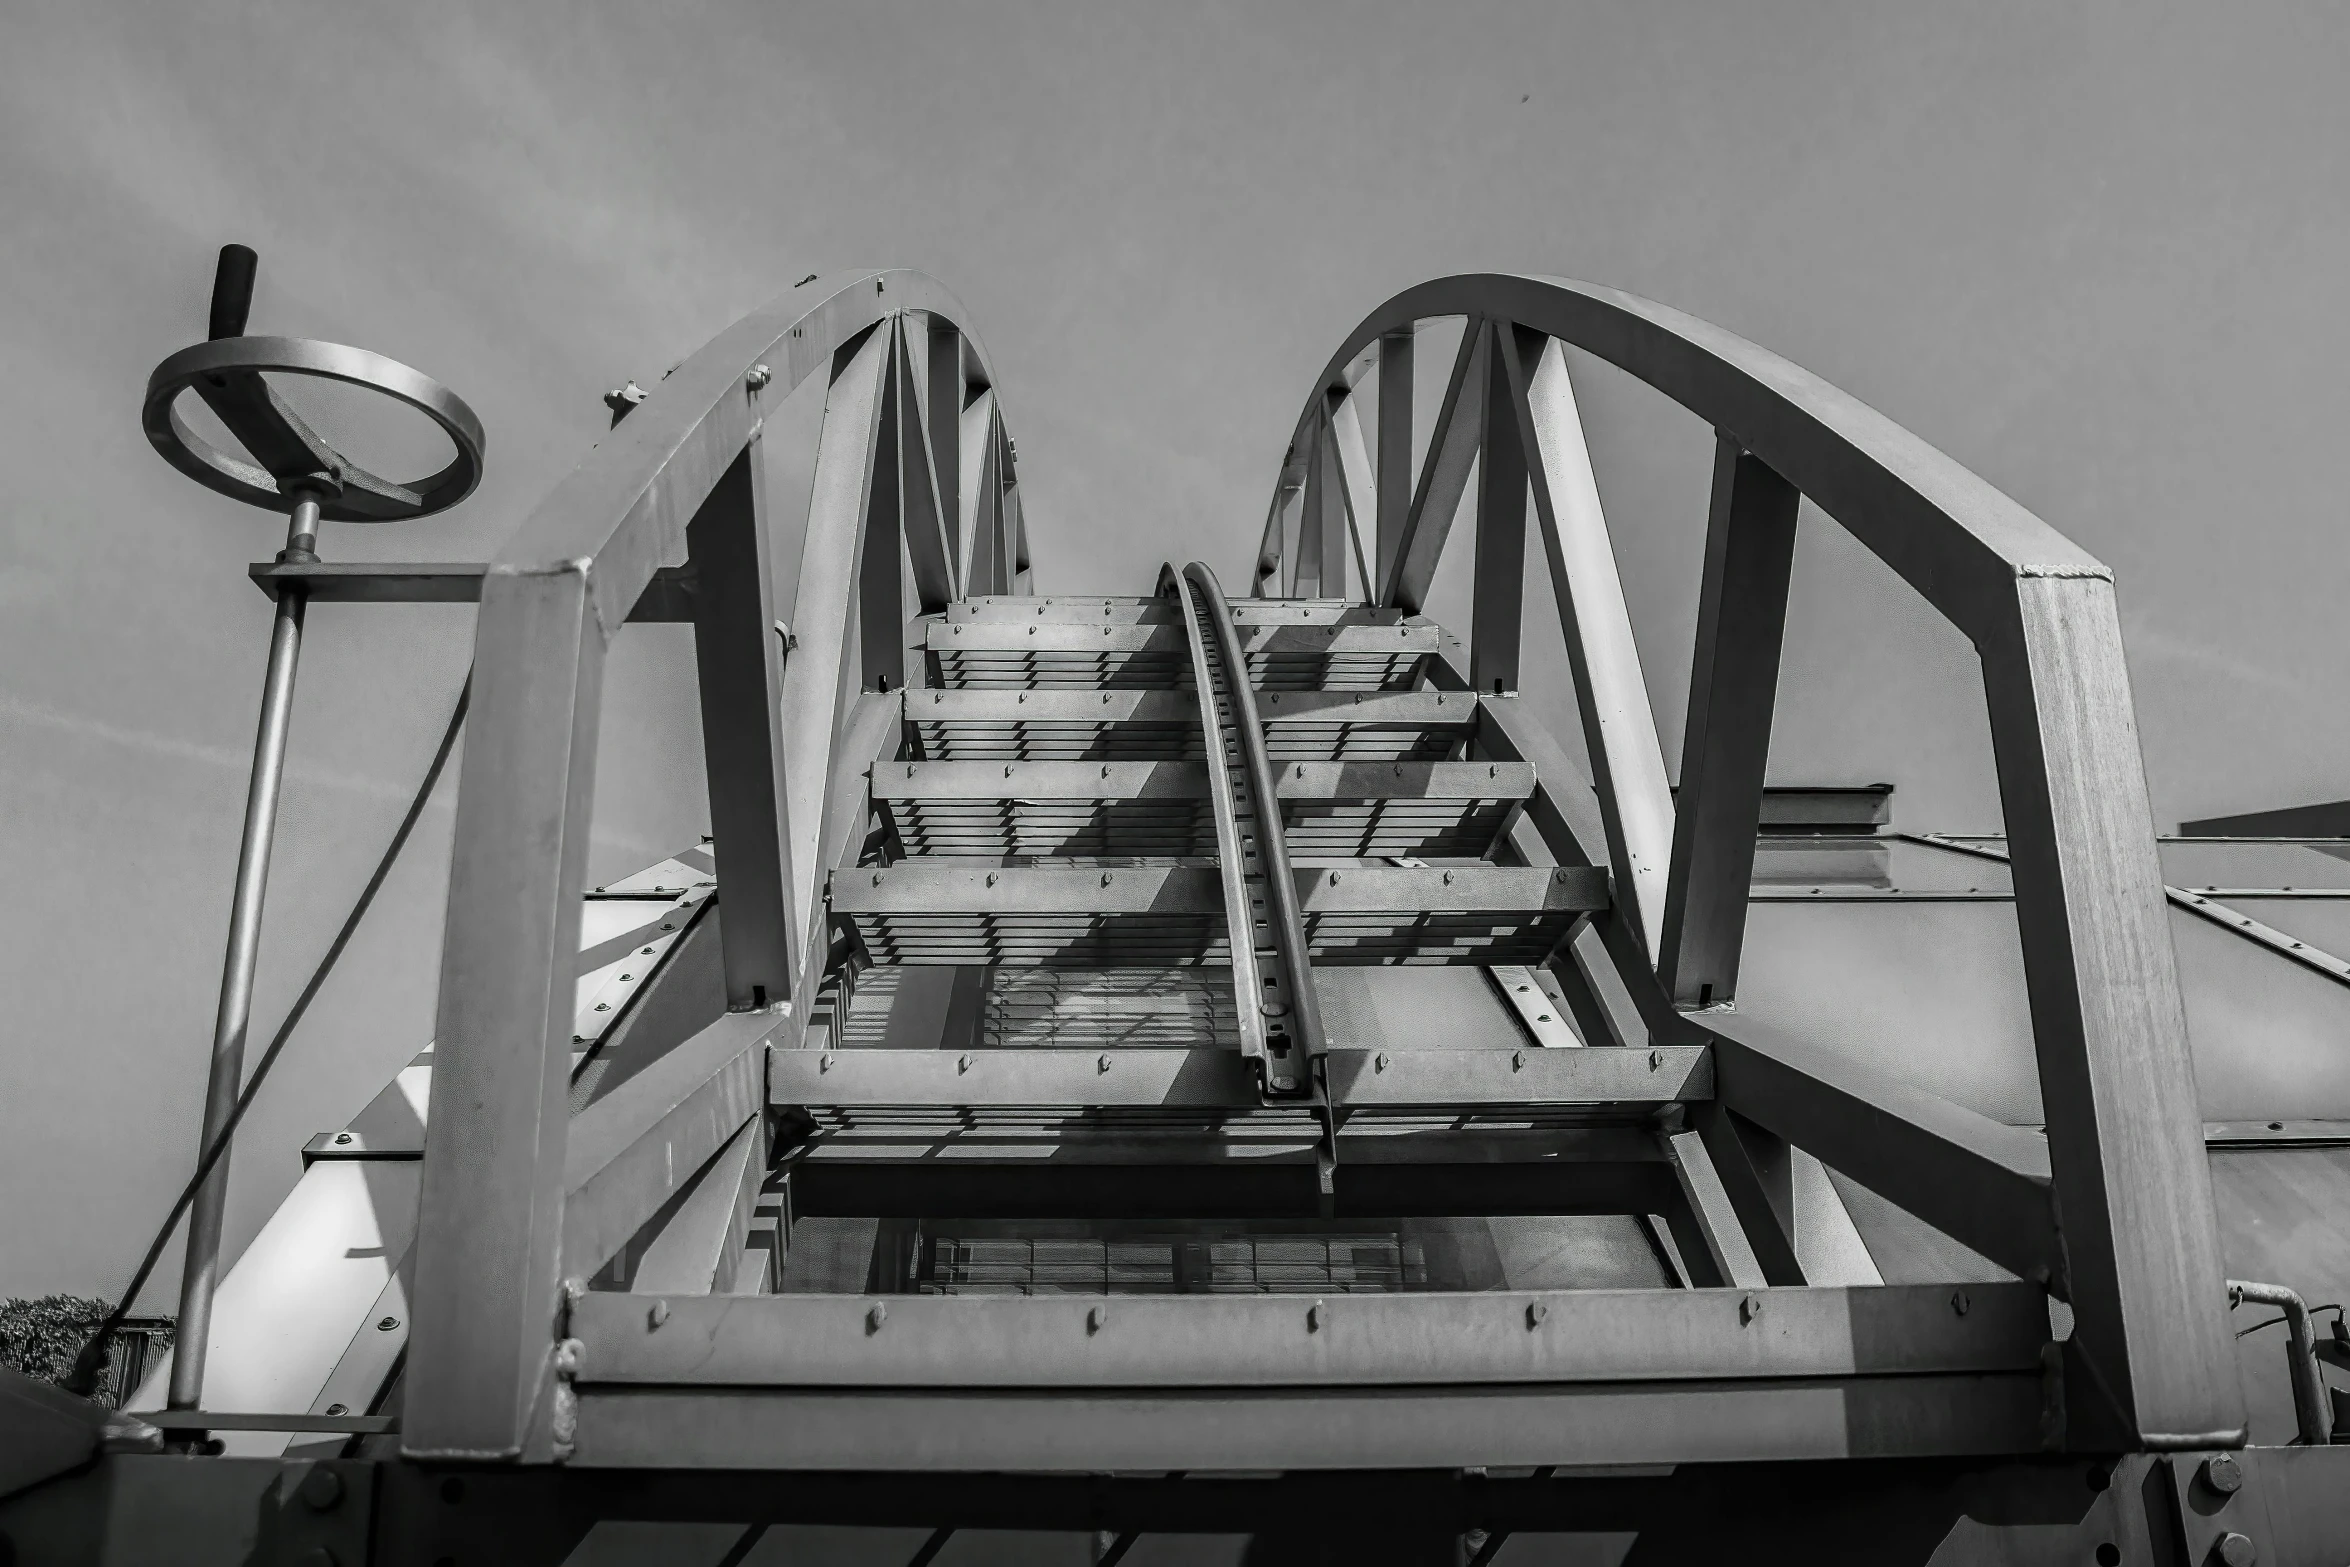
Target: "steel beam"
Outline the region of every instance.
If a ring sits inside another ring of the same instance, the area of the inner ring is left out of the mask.
[[[781,652],[774,632],[773,565],[764,500],[764,462],[761,443],[755,437],[727,469],[686,529],[695,576],[695,643],[702,730],[716,861],[726,910],[722,930],[729,1005],[751,1011],[792,998],[798,957],[792,891],[795,880],[787,815],[784,735],[780,725]]]
[[[1719,436],[1669,875],[1664,890],[1658,972],[1666,991],[1684,1007],[1728,1004],[1734,997],[1761,812],[1800,497],[1781,477],[1729,439]]]
[[[1496,328],[1497,386],[1518,432],[1547,560],[1615,877],[1616,898],[1624,922],[1639,933],[1652,965],[1659,948],[1675,816],[1650,703],[1562,344],[1521,327]]]
[[[1467,319],[1395,556],[1391,575],[1378,602],[1416,615],[1422,609],[1479,452],[1490,380],[1490,332],[1483,319]]]
[[[784,1295],[749,1301],[693,1293],[667,1297],[668,1312],[650,1310],[650,1292],[590,1295],[573,1309],[573,1329],[587,1346],[582,1384],[812,1388],[1210,1389],[1440,1385],[1631,1384],[1996,1373],[2037,1375],[2049,1328],[2041,1291],[2021,1284],[1971,1286],[1963,1315],[1946,1285],[1803,1289],[1504,1291],[1351,1295],[914,1296],[892,1298],[876,1320],[871,1296]]]
[[[1524,614],[1525,511],[1530,469],[1539,457],[1514,409],[1504,335],[1486,327],[1492,345],[1485,351],[1485,393],[1482,401],[1477,470],[1478,476],[1468,673],[1471,689],[1485,695],[1515,694],[1519,688],[1519,666]],[[1577,639],[1570,625],[1566,641],[1572,650]],[[1569,600],[1561,593],[1562,615]]]
[[[1375,574],[1366,596],[1383,602],[1381,590],[1389,583],[1410,514],[1412,481],[1414,334],[1408,330],[1386,335],[1380,340],[1377,378],[1376,521]]]

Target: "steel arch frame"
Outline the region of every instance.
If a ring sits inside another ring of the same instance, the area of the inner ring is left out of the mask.
[[[1796,1142],[2069,1300],[2077,1320],[2067,1353],[2071,1442],[2170,1449],[2241,1441],[2245,1416],[2231,1361],[2217,1223],[2110,570],[2008,496],[1855,398],[1735,334],[1620,290],[1539,275],[1467,274],[1411,287],[1363,318],[1326,365],[1295,425],[1256,564],[1259,592],[1282,568],[1287,514],[1302,499],[1301,535],[1329,541],[1348,520],[1377,517],[1378,604],[1415,611],[1426,594],[1474,460],[1480,479],[1477,588],[1465,684],[1499,717],[1515,691],[1525,493],[1532,491],[1570,654],[1600,808],[1595,822],[1553,799],[1543,838],[1561,861],[1605,859],[1625,916],[1608,919],[1608,949],[1657,1035],[1716,1043],[1722,1108],[1708,1137],[1744,1217],[1769,1218],[1738,1143],[1755,1128]],[[2048,1140],[2008,1130],[1891,1083],[1867,1081],[1722,1010],[1734,996],[1799,498],[1804,496],[1854,534],[1974,642],[1981,660],[2008,836]],[[1718,452],[1678,810],[1667,787],[1578,420],[1562,344],[1610,361],[1716,427]],[[1459,354],[1415,486],[1410,463],[1409,387],[1412,331],[1440,316],[1466,319]],[[1325,451],[1348,452],[1357,387],[1379,373],[1379,457],[1326,464]],[[1546,738],[1505,717],[1513,741],[1545,747],[1544,776],[1573,776]]]
[[[552,1453],[567,1440],[561,1324],[573,1269],[595,1267],[586,1236],[626,1235],[758,1111],[761,1043],[806,1028],[805,998],[824,961],[819,887],[836,817],[859,781],[831,764],[841,743],[876,738],[867,710],[903,683],[902,593],[935,609],[973,582],[1004,591],[1027,556],[1010,453],[986,358],[959,300],[923,273],[851,271],[802,285],[732,326],[677,368],[540,504],[490,566],[481,584],[472,726],[460,777],[402,1430],[410,1456],[481,1459]],[[689,567],[716,852],[726,870],[725,971],[732,1014],[674,1052],[584,1141],[568,1119],[571,966],[578,944],[604,653],[661,567],[682,557]],[[830,376],[810,509],[797,538],[774,529],[765,503],[760,444],[766,406],[821,370]],[[772,600],[773,556],[797,544],[802,558],[785,659]],[[607,1206],[592,1202],[597,1173],[650,1158],[659,1166],[613,1183]],[[902,537],[912,581],[898,576]]]

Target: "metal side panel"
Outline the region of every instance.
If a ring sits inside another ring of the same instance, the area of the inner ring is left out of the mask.
[[[1853,1384],[1802,1382],[1631,1388],[1415,1389],[1376,1392],[1004,1393],[594,1389],[581,1395],[574,1467],[1033,1472],[1322,1470],[1659,1464],[2028,1453],[2038,1448],[2043,1391],[2037,1373],[1875,1378]]]
[[[312,1164],[223,1279],[216,1300],[206,1366],[203,1408],[212,1411],[266,1413],[308,1411],[358,1333],[364,1329],[414,1237],[421,1164],[413,1159],[321,1160]],[[287,1438],[281,1433],[220,1432],[230,1454],[259,1456],[284,1452]],[[163,1409],[172,1359],[167,1351],[125,1407],[135,1410]],[[404,1316],[383,1334],[405,1336]]]

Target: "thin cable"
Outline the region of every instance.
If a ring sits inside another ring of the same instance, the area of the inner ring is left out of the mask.
[[[95,1389],[98,1375],[108,1362],[108,1343],[121,1326],[189,1206],[226,1151],[234,1133],[281,1052],[336,965],[405,846],[445,768],[468,712],[472,673],[469,668],[438,747],[407,810],[374,871],[315,970],[261,1056],[214,1141],[204,1150],[195,1170],[152,1241],[119,1302],[82,1349],[62,1386],[85,1398]]]
[[[2272,1326],[2287,1322],[2289,1318],[2283,1314],[2279,1316],[2264,1320],[2237,1332],[2235,1336],[2239,1339]],[[2307,1314],[2313,1317],[2321,1313],[2329,1311],[2336,1313],[2339,1319],[2345,1309],[2337,1303],[2306,1308]]]

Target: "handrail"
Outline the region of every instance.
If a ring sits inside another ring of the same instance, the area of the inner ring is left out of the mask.
[[[730,1007],[775,1015],[778,1038],[797,1038],[822,942],[825,826],[852,785],[833,766],[859,692],[903,685],[901,536],[924,608],[942,608],[976,555],[993,583],[1025,552],[1000,408],[991,394],[969,426],[979,460],[961,461],[968,393],[993,381],[960,302],[923,273],[864,270],[806,282],[728,328],[673,371],[538,506],[485,572],[477,627],[473,725],[459,784],[414,1292],[404,1443],[409,1454],[481,1459],[540,1451],[560,1371],[547,1359],[546,1328],[560,1301],[571,979],[584,885],[605,656],[658,567],[688,559],[712,824],[724,895],[723,956]],[[769,517],[761,437],[769,404],[821,370],[830,376],[807,512]],[[689,1152],[703,1157],[731,1127],[698,1120]],[[776,576],[796,581],[795,601],[775,604]],[[981,550],[962,549],[957,524],[981,530]],[[776,622],[788,622],[795,650],[786,659]]]
[[[1733,1001],[1801,497],[1868,546],[1971,640],[1979,654],[2006,824],[2065,1266],[2096,1409],[2079,1412],[2141,1446],[2213,1445],[2241,1432],[2244,1412],[2221,1300],[2217,1220],[2110,569],[1980,477],[1848,394],[1735,334],[1623,291],[1563,279],[1491,273],[1443,278],[1400,292],[1356,325],[1310,387],[1292,433],[1257,565],[1260,582],[1277,575],[1282,508],[1327,413],[1378,368],[1381,603],[1416,613],[1426,595],[1475,461],[1477,556],[1467,679],[1504,702],[1517,687],[1529,492],[1558,605],[1618,897],[1604,931],[1611,960],[1662,1039],[1677,1033],[1674,1011]],[[1716,428],[1714,484],[1677,802],[1669,789],[1575,402],[1565,348],[1591,353],[1648,384]],[[1413,484],[1410,430],[1409,350],[1391,353],[1423,320],[1466,322],[1449,384]]]
[[[1419,284],[1391,298],[1354,327],[1312,386],[1290,440],[1301,451],[1329,391],[1356,386],[1377,362],[1378,340],[1435,318],[1519,324],[1606,360],[1647,383],[1733,439],[1852,531],[1979,644],[1995,632],[2000,586],[2019,576],[2112,578],[2109,568],[1986,481],[1867,405],[1800,367],[1734,333],[1631,293],[1565,278],[1509,274],[1464,274]]]
[[[1326,1045],[1276,793],[1242,644],[1219,583],[1209,567],[1195,561],[1178,573],[1171,562],[1161,569],[1160,592],[1177,600],[1185,613],[1224,882],[1236,1012],[1243,1053],[1257,1061],[1267,1098],[1311,1098],[1321,1094],[1321,1062]]]

